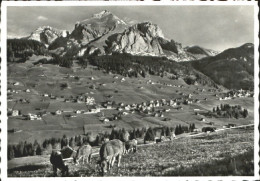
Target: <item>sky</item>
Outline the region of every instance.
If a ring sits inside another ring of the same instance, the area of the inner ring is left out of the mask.
[[[219,51],[222,51],[228,48],[240,46],[245,43],[254,43],[254,7],[248,5],[238,6],[221,6],[90,6],[66,6],[54,6],[14,7],[7,7],[7,34],[8,38],[16,38],[29,36],[31,32],[35,30],[39,27],[48,25],[60,29],[72,31],[76,22],[90,18],[93,14],[101,12],[103,10],[108,10],[121,19],[126,18],[140,22],[149,21],[159,26],[166,38],[182,43],[183,47],[197,45],[207,48]]]

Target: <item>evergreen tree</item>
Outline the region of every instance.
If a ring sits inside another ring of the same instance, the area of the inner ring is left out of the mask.
[[[116,136],[116,131],[113,127],[109,138],[111,140],[116,139],[117,135]]]
[[[155,137],[153,129],[150,127],[147,131],[144,138],[144,141],[154,141]]]
[[[64,134],[61,140],[61,150],[63,147],[68,145],[68,140],[66,135]],[[52,146],[54,145],[53,143]]]
[[[244,109],[243,113],[243,117],[246,118],[248,116],[248,112],[247,109]]]
[[[8,156],[8,160],[10,160],[14,158],[15,156],[14,149],[13,145],[8,145],[8,150],[7,148]]]
[[[42,149],[40,145],[38,145],[36,149],[36,155],[42,155]]]

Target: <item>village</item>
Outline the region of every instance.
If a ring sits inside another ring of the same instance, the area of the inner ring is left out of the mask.
[[[245,90],[239,90],[237,91],[233,90],[225,93],[220,89],[214,89],[210,88],[207,90],[204,88],[198,88],[190,93],[185,93],[176,89],[177,98],[171,99],[158,99],[142,102],[131,103],[121,102],[118,103],[114,101],[112,95],[107,95],[107,101],[101,102],[97,102],[93,96],[96,89],[95,84],[90,84],[89,86],[93,91],[83,94],[66,96],[61,96],[45,93],[38,93],[27,88],[26,90],[17,89],[21,83],[19,82],[7,82],[13,88],[8,88],[7,92],[8,94],[8,100],[19,104],[30,105],[30,99],[22,98],[13,100],[13,95],[26,94],[38,96],[40,101],[48,104],[59,103],[65,105],[69,103],[82,105],[86,108],[80,109],[59,109],[48,112],[48,108],[45,109],[37,106],[34,111],[29,112],[25,115],[21,110],[15,109],[15,104],[12,108],[8,107],[8,116],[14,118],[19,117],[24,120],[44,120],[46,115],[62,115],[68,118],[74,118],[80,115],[86,115],[84,117],[93,114],[98,116],[97,120],[106,124],[106,123],[120,119],[124,116],[128,115],[137,114],[143,117],[150,117],[159,118],[163,121],[171,121],[171,117],[166,115],[173,110],[183,110],[184,105],[188,106],[192,104],[196,105],[206,101],[209,99],[215,99],[220,101],[248,97],[253,97],[253,93]],[[154,82],[149,79],[145,84],[152,86],[159,86],[159,88],[168,87],[183,89],[190,88],[183,85],[177,85],[158,81]],[[200,93],[207,94],[212,94],[211,98],[196,98]],[[119,79],[120,83],[124,83],[126,80],[123,76],[120,80],[119,76],[114,76],[113,79],[115,80]],[[201,122],[210,125],[214,125],[214,123],[206,121],[205,118],[199,118]],[[194,114],[199,115],[199,113],[208,110],[202,109],[194,109]],[[113,111],[113,116],[106,116],[103,111]],[[80,78],[77,76],[67,74],[65,78]],[[106,84],[100,82],[99,86],[106,86]],[[95,77],[90,77],[89,80],[94,81]],[[65,90],[69,85],[63,85]],[[12,128],[13,129],[21,131],[20,129]],[[143,90],[143,86],[138,88]],[[222,127],[226,127],[230,125],[225,125]],[[114,85],[117,82],[113,81]]]

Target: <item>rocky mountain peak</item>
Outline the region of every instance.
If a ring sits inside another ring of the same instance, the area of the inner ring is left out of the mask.
[[[67,37],[69,33],[69,32],[65,30],[61,30],[54,28],[50,26],[40,26],[42,27],[38,27],[35,31],[31,33],[32,34],[25,39],[34,40],[35,40],[43,43],[48,46],[50,44],[57,38],[60,37]]]
[[[132,26],[132,29],[134,29],[138,31],[144,35],[149,35],[147,36],[152,37],[154,38],[159,37],[164,38],[164,36],[161,29],[158,27],[159,26],[150,22],[142,22],[144,23],[139,23]]]
[[[108,15],[113,14],[111,12],[107,10],[104,10],[99,13],[93,14],[92,17],[95,18],[101,18]]]
[[[90,18],[76,23],[73,32],[72,32],[70,37],[78,41],[82,42],[83,45],[85,45],[92,41],[105,35],[119,27],[123,29],[123,28],[127,26],[127,24],[122,20],[110,12],[106,10],[104,10],[99,13],[95,14]]]

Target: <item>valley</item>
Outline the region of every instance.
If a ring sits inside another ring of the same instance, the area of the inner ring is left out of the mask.
[[[136,128],[169,126],[174,127],[179,124],[186,125],[193,123],[200,129],[212,121],[216,127],[222,127],[228,123],[234,123],[238,125],[248,124],[252,123],[253,115],[253,97],[244,97],[225,100],[219,100],[217,96],[221,97],[223,93],[228,92],[225,88],[219,89],[198,85],[188,85],[182,79],[172,80],[156,76],[152,76],[133,78],[125,77],[114,74],[107,74],[91,65],[84,69],[75,63],[74,68],[65,68],[47,64],[33,66],[30,60],[22,64],[11,64],[8,68],[9,77],[8,94],[8,109],[21,111],[19,116],[10,116],[8,122],[8,129],[22,130],[21,132],[13,133],[9,133],[8,138],[9,143],[17,143],[25,139],[32,143],[35,139],[41,142],[44,139],[54,137],[62,137],[62,135],[73,136],[91,132],[95,134],[110,131],[109,125],[114,125],[118,128],[123,128],[130,130]],[[215,105],[228,104],[233,105],[241,105],[249,110],[249,115],[246,119],[214,118],[207,118],[202,115],[196,115],[194,110],[211,111]],[[168,111],[163,113],[163,117],[156,115],[145,113],[136,112],[134,108],[118,110],[120,104],[127,105],[138,104],[163,99],[168,101],[180,99],[173,105],[158,106],[158,110],[168,109]],[[95,100],[97,112],[90,112],[90,106],[86,105],[86,98],[91,96]],[[40,120],[26,120],[25,116],[29,114],[42,115]],[[118,115],[119,112],[123,113],[121,120],[113,120],[114,115]],[[193,103],[188,105],[183,103],[188,97],[189,94]],[[111,103],[111,109],[104,107],[105,103]],[[102,117],[109,118],[108,122],[99,119]],[[60,86],[65,83],[68,85],[65,89]],[[85,99],[81,101],[77,99],[82,95]],[[28,103],[20,101],[19,99],[28,100]],[[207,122],[202,122],[200,118],[205,118]],[[170,118],[170,121],[162,121],[166,118]],[[85,132],[82,128],[87,124]],[[62,113],[56,114],[59,109]],[[19,85],[12,84],[19,82]],[[80,114],[75,112],[80,110]]]

